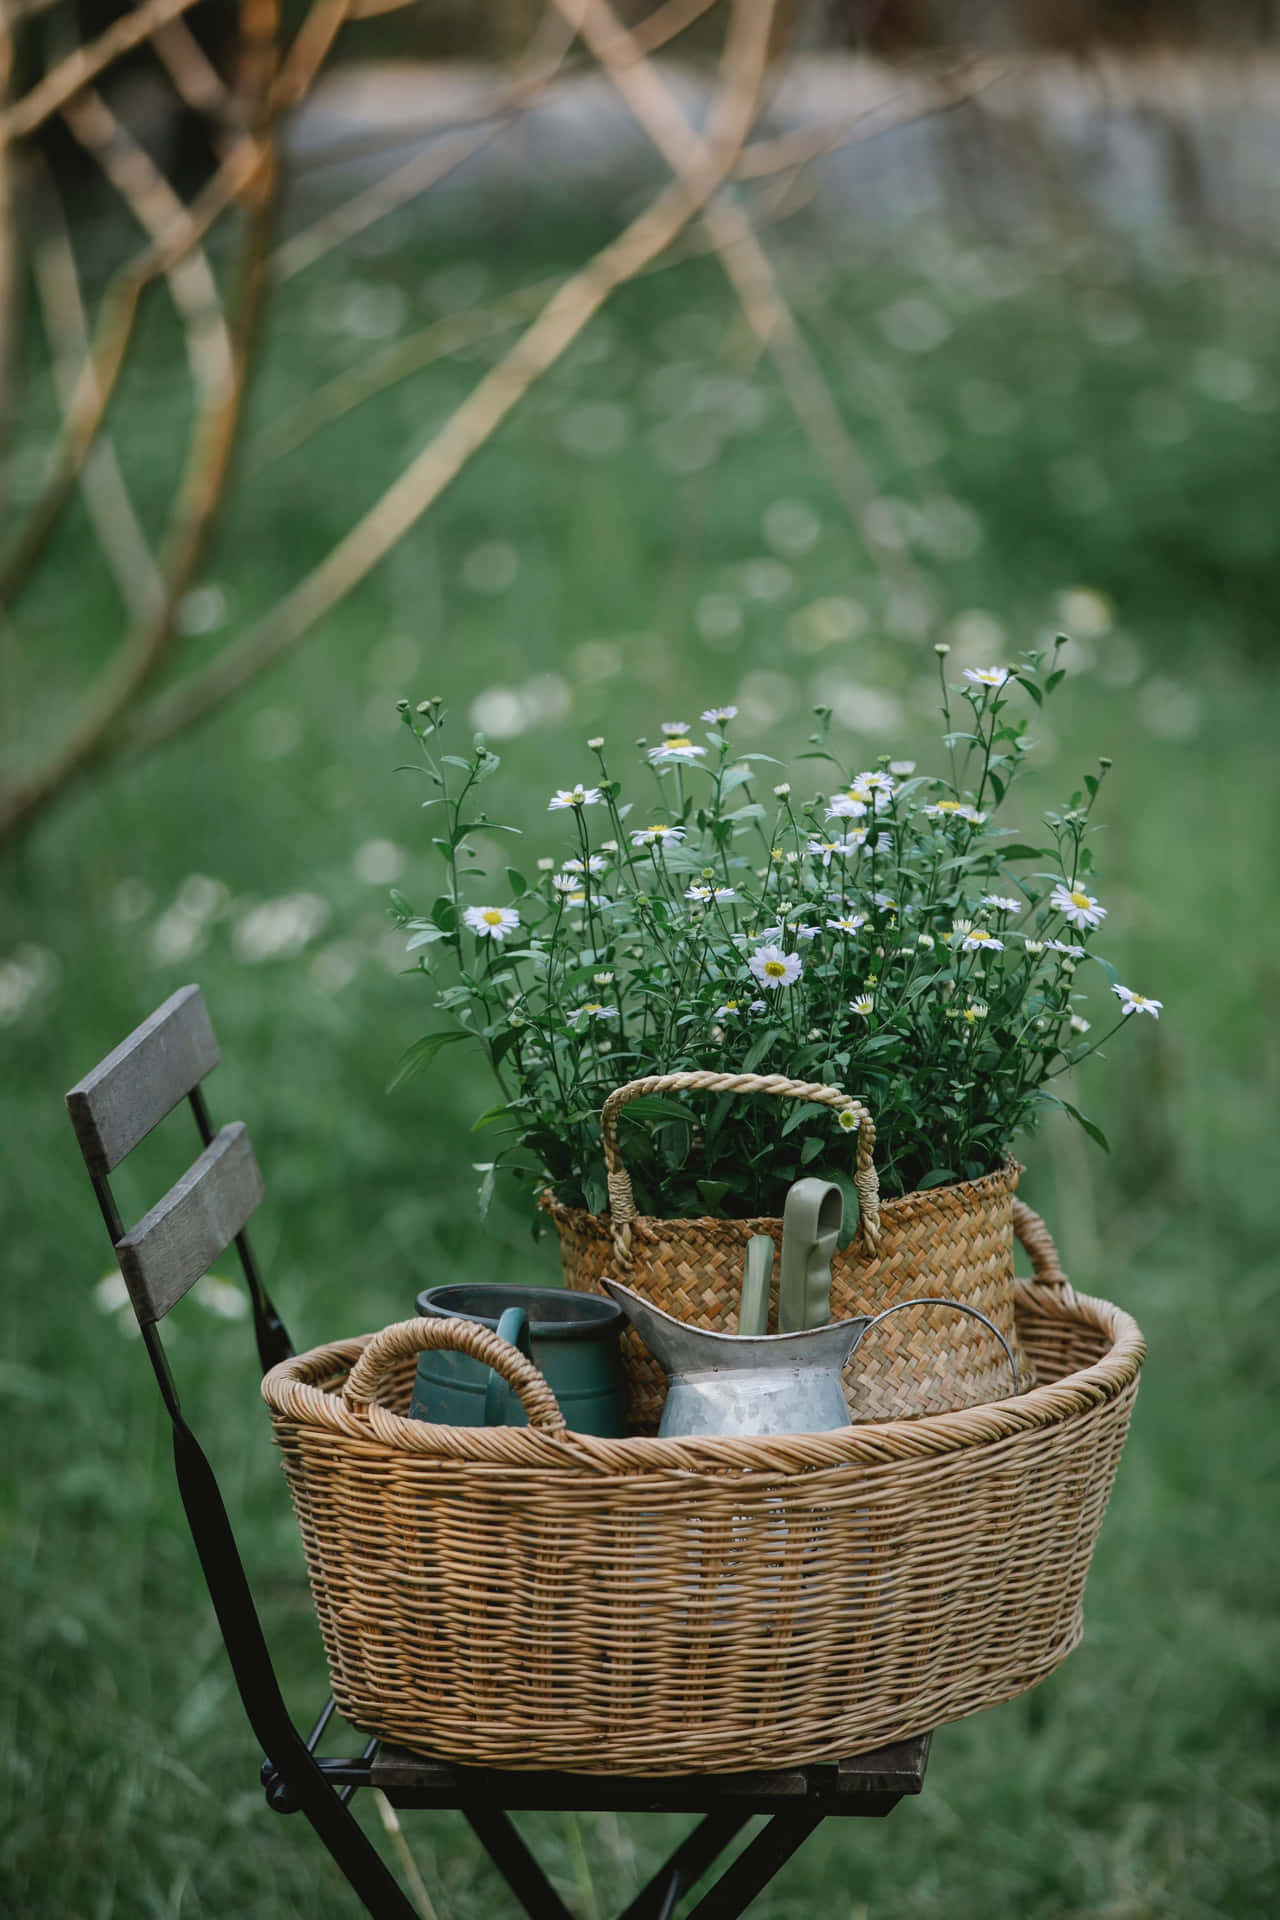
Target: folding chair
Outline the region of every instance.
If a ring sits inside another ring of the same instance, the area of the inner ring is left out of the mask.
[[[929,1735],[835,1764],[777,1772],[645,1778],[464,1768],[370,1740],[354,1758],[321,1757],[317,1750],[335,1712],[331,1697],[304,1738],[285,1705],[215,1475],[184,1416],[159,1332],[162,1319],[233,1242],[244,1270],[262,1370],[293,1353],[292,1345],[258,1275],[244,1229],[263,1196],[262,1181],[246,1131],[238,1121],[213,1131],[201,1083],[221,1057],[200,990],[188,985],[175,994],[66,1095],[70,1115],[172,1427],[175,1476],[244,1709],[265,1757],[260,1773],[269,1806],[281,1814],[302,1810],[374,1920],[417,1920],[415,1909],[349,1809],[353,1795],[364,1786],[380,1789],[395,1809],[460,1809],[530,1920],[573,1920],[511,1821],[510,1810],[656,1811],[701,1814],[701,1821],[627,1907],[618,1920],[673,1920],[678,1904],[757,1812],[770,1818],[700,1901],[687,1920],[736,1920],[817,1825],[828,1816],[880,1817],[922,1786]],[[120,1217],[108,1178],[132,1150],[185,1099],[191,1105],[203,1150],[187,1173],[128,1231]]]

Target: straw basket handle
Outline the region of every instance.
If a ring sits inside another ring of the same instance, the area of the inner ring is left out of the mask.
[[[1031,1258],[1034,1282],[1042,1287],[1059,1291],[1068,1302],[1075,1298],[1070,1283],[1062,1269],[1055,1244],[1041,1217],[1025,1203],[1015,1197],[1012,1208],[1014,1231]]]
[[[460,1351],[498,1372],[519,1397],[532,1427],[560,1437],[567,1433],[567,1426],[552,1390],[534,1364],[493,1330],[461,1317],[423,1317],[395,1324],[372,1336],[342,1387],[346,1406],[362,1412],[375,1398],[392,1363],[426,1350],[445,1349]]]
[[[671,1091],[696,1091],[768,1094],[823,1104],[839,1114],[851,1114],[858,1129],[854,1178],[860,1201],[859,1238],[867,1252],[875,1252],[879,1238],[879,1189],[874,1163],[875,1129],[870,1113],[860,1101],[835,1086],[797,1081],[781,1075],[732,1074],[697,1071],[656,1075],[628,1082],[607,1096],[602,1112],[603,1143],[615,1251],[622,1266],[630,1263],[631,1222],[637,1214],[631,1181],[622,1158],[617,1135],[617,1117],[626,1102],[645,1095]]]

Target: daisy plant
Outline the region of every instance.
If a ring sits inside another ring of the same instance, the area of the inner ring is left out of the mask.
[[[501,1168],[595,1213],[605,1209],[599,1116],[607,1092],[633,1077],[682,1069],[777,1073],[854,1090],[876,1116],[881,1189],[892,1195],[989,1173],[1049,1104],[1062,1107],[1105,1147],[1101,1133],[1053,1084],[1140,1012],[1158,1020],[1162,1003],[1124,985],[1091,943],[1107,918],[1094,869],[1091,818],[1108,760],[1029,841],[1001,820],[1030,749],[1029,716],[1063,680],[1054,651],[966,672],[953,687],[938,647],[944,771],[886,757],[867,769],[842,762],[823,707],[799,772],[779,780],[771,756],[738,748],[732,705],[706,710],[698,727],[671,720],[638,746],[640,793],[625,795],[602,738],[587,743],[596,764],[588,778],[547,797],[549,850],[494,881],[489,854],[506,828],[478,807],[478,791],[500,764],[478,734],[465,753],[442,752],[449,719],[439,699],[400,708],[414,742],[444,886],[425,913],[395,893],[392,911],[443,1022],[406,1052],[398,1080],[458,1041],[480,1048],[497,1078],[501,1096],[477,1124],[500,1137],[484,1191]],[[852,1145],[827,1109],[723,1096],[695,1101],[649,1098],[626,1107],[624,1145],[642,1211],[658,1216],[777,1215],[790,1183],[808,1169],[842,1181],[852,1201]],[[1093,1027],[1080,1010],[1089,967],[1100,971],[1119,1004]],[[801,775],[821,770],[822,783],[803,795]]]

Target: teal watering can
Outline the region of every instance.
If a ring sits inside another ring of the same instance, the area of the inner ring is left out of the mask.
[[[624,1433],[619,1341],[626,1320],[617,1306],[602,1297],[559,1289],[491,1283],[463,1283],[426,1289],[416,1299],[422,1317],[461,1317],[492,1329],[532,1360],[551,1387],[570,1430],[614,1439]],[[496,1371],[458,1351],[437,1349],[421,1353],[409,1413],[411,1417],[456,1426],[527,1426],[528,1418],[520,1399]]]

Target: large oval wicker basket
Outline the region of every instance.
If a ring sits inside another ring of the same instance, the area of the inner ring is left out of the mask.
[[[1023,1383],[1034,1381],[1032,1362],[1019,1346],[1013,1288],[1013,1197],[1021,1169],[1013,1160],[980,1179],[883,1200],[879,1195],[873,1158],[875,1130],[866,1106],[838,1088],[777,1076],[691,1072],[649,1076],[616,1089],[604,1104],[602,1124],[611,1213],[601,1216],[563,1206],[547,1194],[542,1203],[558,1230],[565,1283],[576,1290],[600,1291],[604,1275],[619,1278],[675,1317],[709,1330],[734,1332],[747,1241],[766,1232],[781,1246],[781,1219],[661,1219],[639,1216],[617,1137],[622,1106],[640,1096],[673,1091],[757,1094],[815,1102],[849,1118],[857,1133],[855,1178],[862,1203],[857,1236],[832,1265],[831,1317],[871,1316],[922,1295],[952,1298],[983,1313],[1011,1345]],[[1004,1351],[979,1321],[925,1305],[906,1309],[870,1332],[845,1376],[851,1411],[858,1421],[904,1418],[983,1403],[1009,1393],[1010,1375]],[[629,1415],[637,1431],[656,1432],[667,1387],[661,1370],[630,1331],[624,1338],[633,1386]],[[770,1325],[776,1328],[777,1288],[774,1283]]]
[[[1080,1640],[1082,1590],[1130,1418],[1144,1347],[1135,1322],[1114,1306],[1070,1292],[1040,1222],[1019,1206],[1019,1232],[1033,1254],[1036,1283],[1018,1287],[1019,1329],[1041,1377],[1033,1390],[988,1406],[908,1421],[777,1439],[605,1440],[568,1433],[542,1377],[512,1348],[475,1323],[419,1320],[318,1349],[273,1368],[263,1384],[301,1527],[336,1703],[355,1725],[414,1750],[478,1765],[629,1773],[727,1771],[824,1762],[911,1735],[1011,1697],[1046,1677]],[[531,1415],[529,1429],[445,1428],[405,1419],[419,1349],[450,1341],[506,1373]]]

